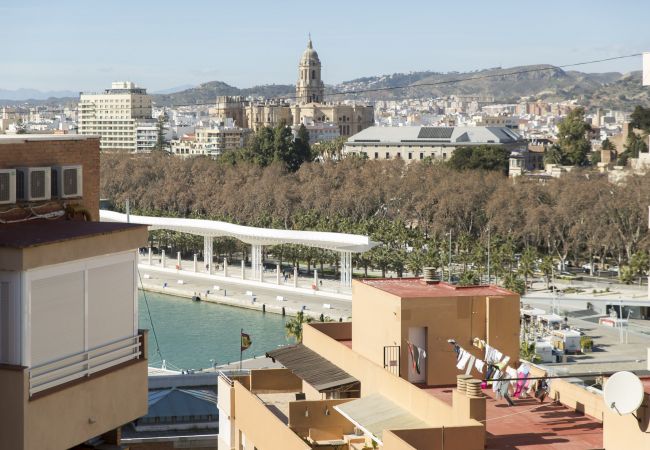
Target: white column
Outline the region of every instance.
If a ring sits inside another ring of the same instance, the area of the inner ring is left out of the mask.
[[[181,268],[182,270],[181,261],[181,252],[177,252],[177,264],[180,270]]]
[[[227,277],[228,275],[228,269],[227,258],[224,258],[223,262],[224,266],[224,277]]]
[[[316,269],[314,269],[314,285],[318,290],[318,270]]]
[[[281,269],[280,264],[277,264],[276,267],[276,284],[279,285],[280,283]]]
[[[346,287],[351,286],[352,272],[352,261],[351,252],[341,252],[341,275],[340,273],[341,286]]]
[[[208,242],[210,238],[206,236],[204,236],[204,240],[203,259],[203,267],[206,267],[206,271],[207,271],[207,267],[209,267],[209,262],[210,258],[209,257],[209,253]]]
[[[244,280],[245,278],[245,262],[242,258],[241,265],[241,279]]]
[[[165,258],[166,258],[165,254],[165,250],[162,250],[161,253],[161,264],[162,268],[165,268],[165,262],[166,264]]]
[[[294,287],[297,287],[298,285],[298,268],[296,267],[294,267]]]
[[[258,249],[258,245],[253,244],[251,247],[251,265],[252,279],[254,280],[258,280],[259,278],[259,272]]]
[[[193,255],[193,271],[196,272],[197,272],[198,260],[198,256],[195,252]]]
[[[148,264],[151,265],[152,265],[152,248],[150,247],[148,247]]]

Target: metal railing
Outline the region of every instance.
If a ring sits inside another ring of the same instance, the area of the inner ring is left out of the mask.
[[[234,382],[232,378],[237,377],[241,377],[250,375],[250,369],[238,369],[236,370],[232,370],[218,371],[218,377],[223,380],[231,386],[233,386]]]
[[[116,341],[93,349],[29,368],[29,392],[30,396],[42,391],[85,377],[128,361],[141,358],[142,352],[141,334]]]
[[[384,346],[384,368],[395,375],[400,376],[400,346]]]

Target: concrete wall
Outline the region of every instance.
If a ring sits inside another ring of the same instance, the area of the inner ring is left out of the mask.
[[[650,449],[650,394],[646,393],[644,401],[641,407],[637,410],[636,415],[641,419],[640,423],[633,415],[625,415],[621,416],[614,412],[609,411],[609,409],[604,409],[603,435],[604,447],[607,450]]]
[[[421,449],[434,450],[484,450],[484,434],[479,427],[453,426],[446,426],[444,427],[407,430],[397,430],[385,431],[383,434],[383,448],[393,450],[417,450]]]
[[[0,447],[15,450],[56,450],[72,447],[92,438],[112,430],[140,417],[147,413],[147,359],[140,359],[75,382],[29,398],[28,370],[0,369],[0,380],[4,407],[0,409],[0,435],[2,439]],[[12,445],[4,446],[5,441]]]
[[[257,369],[250,372],[250,391],[256,394],[262,393],[285,392],[300,392],[302,388],[302,380],[295,375],[288,369]]]
[[[64,200],[69,204],[78,203],[84,206],[90,213],[93,221],[99,220],[99,139],[94,138],[66,139],[65,140],[53,138],[52,140],[29,141],[20,143],[0,143],[0,168],[33,167],[49,167],[61,165],[83,165],[83,198]],[[0,210],[7,210],[12,208],[16,205],[1,205]],[[29,135],[17,135],[17,139],[29,140]],[[39,203],[48,203],[49,201]]]
[[[553,379],[550,388],[550,393],[549,397],[578,412],[588,415],[597,420],[603,422],[605,411],[605,407],[602,395],[586,390],[584,387],[570,383],[562,379]]]
[[[341,439],[343,434],[352,434],[354,430],[354,425],[333,408],[333,406],[351,401],[347,399],[341,399],[339,400],[297,401],[289,403],[289,426],[294,432],[303,437],[310,436],[310,430],[314,430],[322,435],[330,435],[329,439]],[[310,411],[308,417],[304,416],[306,410]],[[324,414],[327,409],[328,415]],[[315,435],[313,431],[311,435]]]
[[[352,349],[376,364],[383,366],[384,346],[406,345],[400,336],[400,327],[402,316],[400,305],[400,298],[365,284],[357,282],[352,282],[352,314],[353,320],[351,324],[352,334]],[[406,373],[403,368],[404,364],[400,373]]]
[[[236,380],[234,384],[235,412],[234,420],[235,426],[235,448],[241,448],[240,431],[245,435],[245,449],[250,450],[256,449],[261,450],[273,450],[277,449],[292,450],[306,450],[311,448],[305,442],[268,409],[260,399]]]
[[[305,326],[303,330],[303,344],[346,371],[361,382],[361,396],[364,397],[374,393],[380,393],[417,417],[433,426],[452,425],[458,425],[453,417],[451,405],[429,394],[405,380],[390,373],[381,366],[358,354],[345,345],[330,338],[326,333],[331,328],[334,332],[339,324],[335,323],[320,324],[318,329],[310,324]],[[468,418],[462,425],[475,425],[483,429],[483,425]]]
[[[479,337],[509,356],[514,364],[518,360],[519,348],[519,299],[517,295],[493,297],[477,296],[458,296],[422,298],[402,298],[359,282],[353,282],[352,350],[383,367],[384,346],[400,345],[400,375],[406,379],[410,362],[407,343],[410,328],[426,327],[427,334],[426,384],[433,386],[440,385],[454,385],[460,371],[455,367],[456,355],[446,340],[453,338],[465,349],[482,358],[485,352],[472,346],[472,338]],[[474,376],[479,376],[478,371],[472,370]]]

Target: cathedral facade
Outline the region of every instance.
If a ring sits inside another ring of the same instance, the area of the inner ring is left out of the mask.
[[[283,121],[289,126],[297,126],[303,123],[329,123],[337,125],[341,136],[346,137],[357,133],[374,124],[374,108],[368,105],[325,102],[325,87],[321,77],[321,63],[310,38],[307,47],[303,53],[298,68],[298,79],[296,85],[296,94],[294,102],[283,100],[249,101],[240,97],[224,96],[217,97],[217,103],[214,112],[219,119],[232,118],[238,126],[252,129],[256,131],[265,126],[274,127]]]

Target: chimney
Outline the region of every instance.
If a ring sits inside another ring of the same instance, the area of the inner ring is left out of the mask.
[[[423,270],[423,281],[427,284],[431,284],[439,282],[439,281],[436,276],[436,269],[432,267],[424,267]]]

